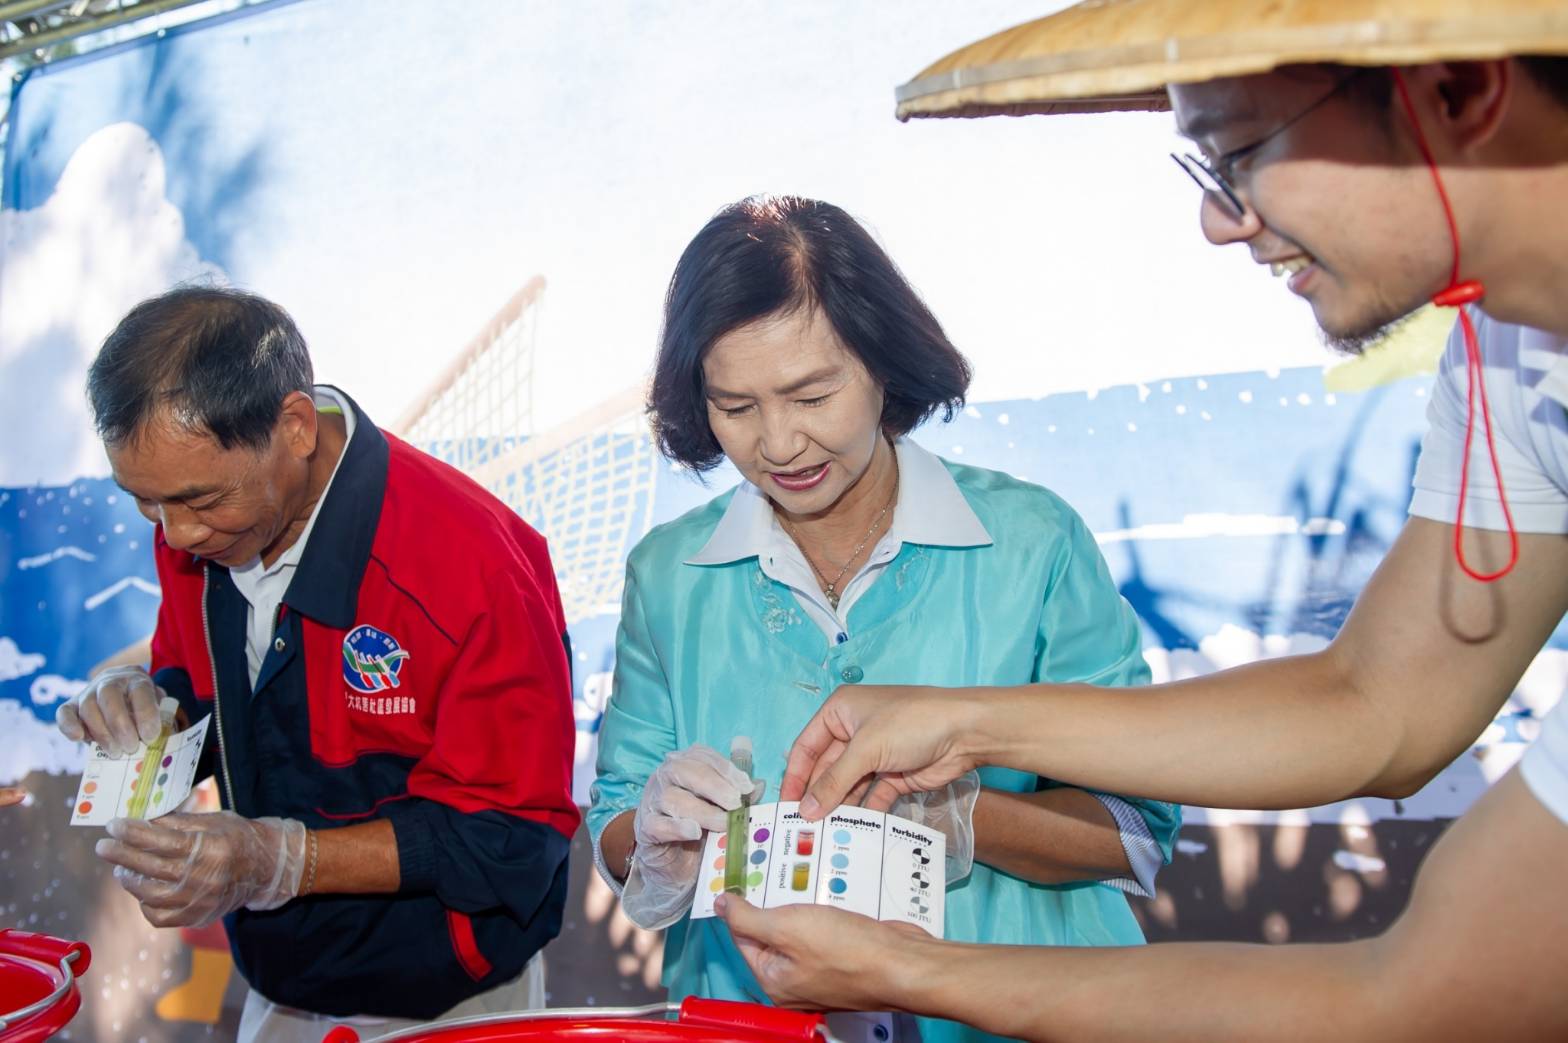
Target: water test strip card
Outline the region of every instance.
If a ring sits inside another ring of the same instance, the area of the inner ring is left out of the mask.
[[[940,939],[943,935],[945,907],[945,836],[906,820],[857,807],[843,806],[818,823],[806,822],[799,814],[796,802],[757,805],[750,810],[748,901],[765,909],[800,904],[831,905],[878,919],[916,924]],[[722,891],[727,854],[724,834],[709,833],[704,844],[703,863],[691,914],[695,920],[714,916],[713,901]]]
[[[190,794],[211,718],[207,716],[194,726],[167,738],[162,758],[148,759],[146,744],[127,757],[111,757],[95,744],[91,745],[73,810],[71,826],[104,826],[113,818],[126,816],[138,779],[148,774],[149,796],[145,818],[152,819],[176,810]]]
[[[748,862],[746,899],[753,904],[761,905],[770,865],[777,804],[761,804],[749,809],[748,851],[743,855]],[[732,854],[727,849],[727,835],[721,832],[709,832],[704,842],[702,860],[691,914],[693,918],[714,917],[713,901],[723,891],[725,869]]]

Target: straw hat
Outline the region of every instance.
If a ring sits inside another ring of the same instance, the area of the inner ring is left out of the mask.
[[[897,118],[1043,114],[1168,109],[1165,84],[1261,73],[1282,65],[1315,62],[1386,65],[1494,58],[1516,54],[1568,54],[1568,2],[1561,0],[1107,0],[1086,0],[1058,13],[993,35],[939,60],[897,91]]]

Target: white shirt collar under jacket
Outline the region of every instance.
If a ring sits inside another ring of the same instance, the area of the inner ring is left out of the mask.
[[[259,557],[229,570],[231,580],[248,605],[246,653],[252,687],[258,681],[262,665],[273,638],[273,629],[279,608],[296,571],[317,519],[344,458],[348,440],[353,437],[356,421],[352,406],[324,384],[313,387],[313,396],[318,410],[332,410],[342,414],[346,427],[345,446],[304,528],[294,543],[269,567],[263,565]]]

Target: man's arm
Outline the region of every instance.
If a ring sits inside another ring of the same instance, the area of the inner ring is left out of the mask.
[[[1452,526],[1413,517],[1367,586],[1334,642],[1319,653],[1268,660],[1180,682],[1123,691],[1046,685],[991,689],[839,689],[808,724],[791,754],[787,776],[827,807],[869,773],[884,773],[912,788],[932,788],[982,762],[1006,765],[1088,788],[1211,807],[1285,808],[1317,805],[1359,794],[1402,797],[1418,789],[1470,744],[1492,718],[1568,607],[1568,541],[1559,536],[1522,535],[1520,566],[1499,583],[1481,584],[1464,577],[1453,560]],[[1468,558],[1482,567],[1494,566],[1506,553],[1504,534],[1466,529]]]
[[[172,814],[153,821],[114,819],[107,828],[108,837],[98,842],[95,853],[116,867],[116,880],[141,903],[143,915],[155,926],[202,926],[240,907],[272,909],[300,896],[325,893],[394,893],[400,886],[397,844],[390,824],[384,821],[313,832],[296,820],[273,818],[246,819],[229,811],[207,814]]]
[[[465,914],[506,907],[521,924],[533,923],[542,908],[562,900],[569,837],[580,821],[570,790],[575,730],[562,620],[552,576],[511,567],[490,576],[487,606],[463,636],[456,663],[439,691],[434,742],[409,772],[408,799],[389,802],[383,810],[394,834],[401,892],[434,892],[449,907]]]
[[[1568,828],[1539,803],[1516,772],[1505,778],[1441,839],[1426,862],[1404,917],[1382,938],[1340,945],[1265,946],[1207,943],[1088,949],[969,946],[945,942],[833,909],[802,906],[763,911],[726,897],[723,913],[762,986],[782,1005],[901,1010],[959,1021],[993,1033],[1036,1040],[1095,1040],[1542,1039],[1568,1036],[1568,994],[1560,988],[1562,940],[1568,932],[1568,903],[1541,882],[1554,880],[1568,861]]]
[[[384,819],[345,827],[312,831],[317,848],[315,872],[311,893],[340,894],[395,894],[400,888],[400,872],[396,838],[391,823]]]
[[[1131,877],[1133,872],[1116,821],[1104,805],[1092,795],[1076,788],[1057,787],[1030,793],[1017,793],[983,788],[976,803],[973,818],[976,861],[1031,882],[1049,884]]]

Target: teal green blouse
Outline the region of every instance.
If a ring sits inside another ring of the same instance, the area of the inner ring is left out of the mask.
[[[774,799],[790,745],[815,710],[842,683],[954,686],[1013,685],[1039,681],[1129,686],[1148,682],[1135,613],[1117,592],[1092,534],[1073,510],[1052,492],[1003,474],[942,461],[992,540],[988,546],[942,547],[908,543],[849,611],[848,639],[834,645],[800,610],[790,589],[765,575],[754,557],[719,565],[687,564],[708,542],[734,490],[650,532],[629,555],[617,643],[613,693],[600,730],[597,775],[587,820],[595,846],[609,820],[638,804],[645,781],[667,754],[699,742],[724,752],[736,734],[753,738],[756,777],[767,779]],[[1142,943],[1142,935],[1122,893],[1104,884],[1037,885],[977,863],[971,875],[947,890],[946,937],[954,940],[1008,944],[1097,946]],[[691,995],[767,1002],[721,920],[681,921],[667,931],[663,977],[673,1000]],[[1156,801],[1128,800],[1143,817],[1168,863],[1180,821],[1180,808]],[[987,787],[1025,793],[1054,784],[1028,773],[989,767],[980,773]],[[984,1033],[949,1022],[921,1019],[925,1042],[989,1039]]]

